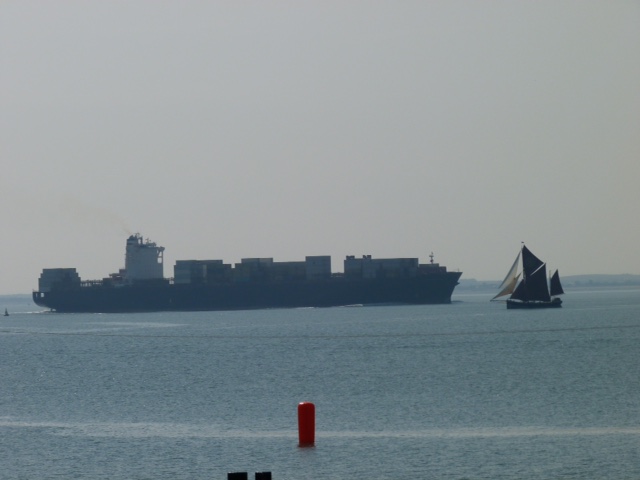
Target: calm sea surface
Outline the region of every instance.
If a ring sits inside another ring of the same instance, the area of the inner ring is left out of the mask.
[[[231,471],[271,471],[274,479],[640,479],[640,289],[569,291],[563,309],[540,311],[506,311],[504,304],[488,303],[489,295],[455,295],[451,306],[362,307],[226,312],[136,314],[43,314],[25,298],[0,297],[12,315],[0,319],[0,479],[222,479]],[[316,405],[316,447],[297,447],[297,403],[308,400]]]

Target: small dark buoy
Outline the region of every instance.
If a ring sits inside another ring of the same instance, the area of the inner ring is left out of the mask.
[[[299,438],[299,447],[310,447],[314,446],[315,440],[315,404],[308,402],[301,402],[298,406],[298,416]]]
[[[255,472],[255,480],[272,480],[272,476],[271,472]]]

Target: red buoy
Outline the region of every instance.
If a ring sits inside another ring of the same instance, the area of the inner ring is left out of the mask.
[[[302,402],[298,404],[298,417],[299,439],[299,447],[310,447],[314,446],[315,440],[315,404],[308,402]]]

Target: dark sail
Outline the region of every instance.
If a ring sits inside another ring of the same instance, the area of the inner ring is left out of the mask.
[[[511,295],[510,298],[511,299],[519,300],[524,302],[528,300],[528,298],[525,281],[521,280]]]
[[[556,270],[551,278],[550,283],[550,295],[553,296],[564,294],[563,288],[562,287],[560,281],[558,270]]]
[[[544,264],[537,269],[534,273],[527,278],[526,285],[528,293],[528,301],[543,301],[547,302],[550,301],[550,296],[547,281],[546,267]]]
[[[550,301],[549,289],[547,285],[546,270],[545,264],[539,259],[525,246],[522,247],[523,278],[514,291],[510,298],[524,302],[537,301]]]
[[[533,254],[527,247],[523,245],[522,250],[522,254],[523,270],[524,272],[523,277],[525,278],[531,275],[543,265],[544,263]]]

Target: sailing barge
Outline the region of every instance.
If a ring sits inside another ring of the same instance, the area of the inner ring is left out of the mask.
[[[506,302],[507,309],[558,308],[562,306],[562,301],[558,296],[564,294],[557,269],[548,282],[546,264],[538,258],[523,244],[511,268],[500,286],[500,291],[491,301],[510,295]]]

